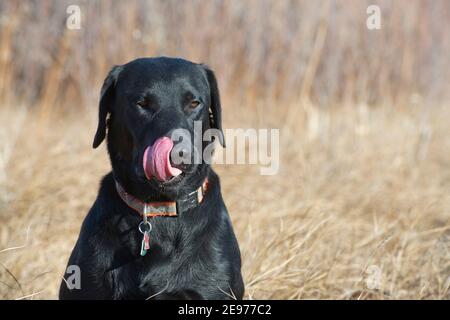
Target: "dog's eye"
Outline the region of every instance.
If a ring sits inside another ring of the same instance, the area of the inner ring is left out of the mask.
[[[194,101],[191,101],[190,106],[190,108],[194,109],[196,108],[201,104],[200,101],[196,100],[192,100]]]
[[[138,106],[142,108],[147,108],[149,104],[148,101],[144,100],[140,100],[136,103],[137,105]]]

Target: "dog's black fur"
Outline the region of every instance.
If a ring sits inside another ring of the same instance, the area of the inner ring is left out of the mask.
[[[78,265],[81,272],[81,289],[69,289],[65,281],[60,284],[60,299],[181,299],[217,299],[242,298],[244,289],[241,273],[241,260],[238,246],[226,208],[221,195],[219,179],[209,165],[204,163],[183,166],[183,174],[167,182],[145,179],[142,163],[144,149],[160,137],[167,136],[174,129],[183,128],[193,132],[193,120],[202,120],[204,130],[211,127],[221,130],[221,108],[218,88],[214,74],[207,66],[180,59],[160,57],[138,59],[122,66],[116,66],[110,71],[102,87],[99,108],[99,122],[93,145],[95,149],[107,135],[107,144],[113,171],[104,177],[96,201],[85,219],[77,242],[67,265]],[[142,234],[137,230],[141,219],[138,214],[124,203],[116,191],[115,179],[121,184],[128,193],[143,201],[177,200],[200,187],[206,176],[209,180],[208,189],[201,204],[176,217],[162,217],[152,218],[150,251],[144,256],[140,256]],[[192,100],[200,101],[200,105],[194,109],[189,106]],[[219,141],[224,145],[223,135]]]

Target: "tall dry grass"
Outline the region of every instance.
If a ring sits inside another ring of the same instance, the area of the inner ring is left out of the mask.
[[[222,180],[224,197],[230,212],[241,247],[247,298],[450,299],[450,140],[448,95],[450,38],[446,35],[450,22],[450,4],[446,1],[373,1],[382,8],[382,30],[370,31],[365,28],[367,1],[214,1],[139,1],[123,2],[97,1],[1,1],[0,7],[0,298],[56,298],[58,286],[83,218],[95,198],[99,180],[110,168],[105,149],[93,151],[90,147],[96,123],[96,105],[101,81],[110,67],[140,56],[171,55],[208,63],[216,72],[222,90],[225,128],[249,127],[280,128],[280,170],[275,176],[260,176],[257,166],[215,166]],[[82,30],[65,29],[66,6],[73,3],[81,5]],[[372,270],[380,270],[379,285],[371,286]]]
[[[450,26],[450,5],[447,0],[347,1],[292,1],[249,0],[245,1],[199,0],[182,1],[172,0],[136,1],[6,1],[0,3],[1,24],[0,35],[1,42],[0,89],[2,96],[24,99],[43,108],[75,108],[95,102],[98,87],[111,65],[123,63],[138,56],[155,56],[162,55],[179,56],[210,64],[220,76],[222,90],[252,104],[261,99],[275,99],[285,102],[296,102],[301,95],[310,97],[316,105],[330,106],[340,102],[368,102],[372,104],[389,99],[393,101],[409,99],[411,94],[419,94],[428,99],[442,99],[446,93],[449,76],[448,57],[450,42],[447,32]],[[382,12],[382,30],[371,31],[366,28],[366,9],[369,4],[378,4]],[[81,11],[81,30],[70,30],[65,27],[66,9],[69,4],[79,4]]]

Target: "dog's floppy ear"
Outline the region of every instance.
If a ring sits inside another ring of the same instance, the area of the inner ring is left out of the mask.
[[[220,133],[219,137],[219,141],[223,148],[226,146],[222,128],[221,109],[221,104],[219,91],[217,81],[213,71],[206,65],[202,64],[202,67],[206,70],[207,79],[209,83],[211,104],[209,108],[210,127],[213,128],[218,129]]]
[[[116,82],[119,74],[122,69],[122,66],[114,66],[108,74],[103,83],[101,90],[99,106],[99,115],[97,131],[96,132],[93,143],[93,148],[97,148],[101,144],[104,139],[106,134],[107,122],[107,115],[111,112],[110,108],[114,101],[114,94]]]

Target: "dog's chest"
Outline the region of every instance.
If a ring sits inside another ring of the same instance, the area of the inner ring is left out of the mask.
[[[113,290],[118,296],[127,297],[133,292],[133,298],[147,298],[163,292],[168,293],[187,291],[192,292],[199,292],[213,284],[226,287],[228,283],[226,268],[226,262],[220,260],[220,250],[212,245],[208,238],[189,230],[185,227],[161,225],[156,224],[150,234],[149,249],[144,256],[140,255],[142,237],[140,233],[130,234],[130,238],[121,245],[128,245],[129,254],[133,257],[129,262],[114,270],[111,276]]]

